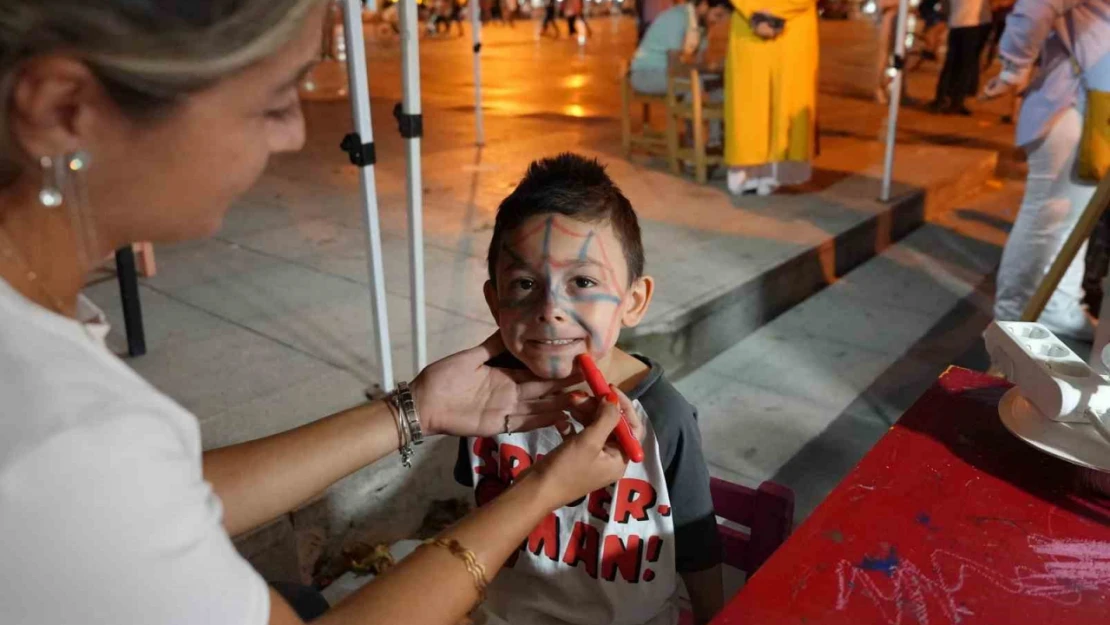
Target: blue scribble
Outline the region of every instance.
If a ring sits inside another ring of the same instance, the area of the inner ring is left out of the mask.
[[[602,339],[601,335],[597,333],[596,329],[590,326],[582,317],[572,310],[568,310],[567,313],[579,326],[586,330],[590,337],[592,343],[596,348],[602,344]]]
[[[588,302],[599,301],[620,304],[622,300],[618,296],[607,293],[591,293],[585,294],[574,295],[569,298],[573,301],[582,302]]]
[[[896,554],[895,548],[891,547],[886,558],[874,558],[865,556],[857,568],[864,570],[879,571],[889,578],[893,576],[900,563],[900,561]]]
[[[545,223],[545,227],[543,243],[543,257],[545,260],[549,259],[549,255],[551,235],[554,219],[553,215],[547,219]]]
[[[579,262],[586,262],[588,259],[588,251],[589,245],[592,240],[594,236],[594,231],[591,230],[588,234],[579,252],[578,257]]]
[[[931,517],[927,513],[921,512],[916,516],[916,520],[918,523],[927,527],[931,524]]]

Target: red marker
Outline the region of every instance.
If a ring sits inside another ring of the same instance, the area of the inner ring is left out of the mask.
[[[587,383],[596,397],[603,398],[612,403],[618,403],[618,398],[592,359],[588,354],[583,353],[575,357],[575,361],[584,376]],[[643,461],[644,455],[642,446],[635,436],[625,416],[622,414],[621,418],[614,430],[614,434],[621,449],[630,460],[638,463]]]

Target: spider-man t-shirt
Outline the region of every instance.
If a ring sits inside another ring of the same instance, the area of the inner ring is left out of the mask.
[[[659,625],[678,623],[678,573],[704,570],[720,563],[720,547],[710,493],[708,470],[702,454],[695,410],[664,377],[661,366],[640,356],[651,372],[628,394],[645,423],[644,462],[630,464],[620,481],[550,513],[533,531],[491,585],[480,615],[490,624],[531,625],[578,624]],[[560,444],[562,438],[553,427],[528,432],[462,440],[454,473],[458,482],[473,487],[479,505],[497,496],[519,473]],[[520,364],[500,358],[490,364],[511,366]]]

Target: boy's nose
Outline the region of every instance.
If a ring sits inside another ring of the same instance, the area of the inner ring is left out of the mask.
[[[539,321],[547,323],[556,323],[565,322],[568,317],[561,307],[558,296],[549,292],[546,296],[542,305],[539,311]]]

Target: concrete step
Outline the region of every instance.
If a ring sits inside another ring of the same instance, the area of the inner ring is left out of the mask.
[[[772,321],[679,381],[678,387],[698,407],[705,451],[713,474],[751,486],[770,478],[793,488],[797,495],[797,517],[802,520],[950,363],[968,351],[991,318],[993,276],[1014,210],[1020,199],[1020,183],[1007,183],[918,229],[817,294]]]
[[[697,261],[699,272],[713,272],[705,287],[662,313],[623,333],[621,344],[629,350],[653,355],[674,375],[681,375],[700,366],[794,306],[799,304],[920,226],[929,217],[939,218],[970,191],[981,189],[998,166],[998,153],[990,150],[914,145],[898,149],[891,202],[878,202],[883,145],[833,137],[825,142],[813,181],[801,191],[804,195],[770,199],[741,197],[734,210],[746,216],[737,227],[720,229],[712,250],[732,250],[731,263],[707,263],[704,245]],[[666,298],[670,282],[659,280],[659,293]],[[673,278],[676,272],[668,266],[663,278]],[[774,220],[773,231],[763,222]],[[676,285],[689,293],[689,284]]]

